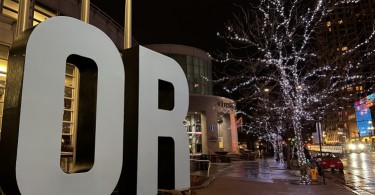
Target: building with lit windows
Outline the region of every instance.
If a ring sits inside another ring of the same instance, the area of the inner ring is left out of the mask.
[[[357,41],[363,42],[365,38],[370,36],[373,31],[373,28],[375,16],[375,0],[355,0],[351,1],[345,1],[346,3],[339,4],[339,6],[330,13],[326,19],[325,30],[326,43],[332,50],[332,52],[344,52],[350,50],[358,43]],[[356,141],[373,140],[374,130],[370,129],[367,131],[362,130],[362,134],[359,126],[364,122],[368,123],[373,121],[370,118],[363,122],[362,111],[358,111],[359,106],[355,106],[355,102],[359,101],[374,91],[374,81],[370,80],[366,80],[365,82],[357,83],[352,83],[348,81],[347,85],[343,87],[337,96],[351,97],[344,100],[338,101],[335,110],[325,115],[324,120],[324,130],[326,134],[325,141],[328,144],[332,144]],[[374,65],[367,65],[356,69],[361,75],[373,74],[374,70]],[[343,63],[342,66],[344,67],[349,65]]]
[[[174,59],[180,64],[186,75],[190,92],[189,101],[189,111],[184,121],[184,125],[189,135],[189,145],[191,154],[214,154],[219,151],[226,151],[230,153],[238,153],[238,138],[235,115],[236,111],[236,106],[234,101],[230,99],[213,95],[212,84],[212,63],[207,53],[199,49],[187,46],[170,44],[156,44],[154,45],[147,45],[148,48],[168,56]]]

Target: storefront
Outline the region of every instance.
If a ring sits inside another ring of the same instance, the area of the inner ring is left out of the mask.
[[[193,154],[198,154],[202,153],[207,154],[213,154],[219,151],[226,151],[230,153],[238,153],[238,139],[235,115],[235,103],[231,100],[226,98],[215,96],[211,96],[190,94],[190,99],[189,112],[185,120],[190,143],[190,152]]]

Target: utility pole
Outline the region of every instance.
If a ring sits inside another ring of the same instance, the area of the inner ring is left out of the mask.
[[[316,128],[318,132],[319,146],[320,150],[320,154],[322,157],[322,143],[321,128],[321,124],[320,119],[319,121],[316,125]],[[323,182],[325,185],[325,179],[324,168],[322,171]]]

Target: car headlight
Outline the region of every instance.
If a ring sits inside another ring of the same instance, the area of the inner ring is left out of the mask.
[[[363,144],[358,144],[359,149],[364,149],[365,145]]]
[[[352,144],[349,144],[349,149],[354,150],[356,149],[356,145]]]

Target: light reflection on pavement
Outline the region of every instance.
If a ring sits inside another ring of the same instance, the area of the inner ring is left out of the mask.
[[[257,181],[268,182],[272,183],[273,182],[272,178],[271,171],[266,161],[262,163],[257,162],[255,161],[256,162],[251,162],[246,164],[242,164],[239,166],[233,169],[227,176],[231,177],[242,178],[246,178],[246,180]],[[246,170],[245,172],[242,170]]]
[[[341,158],[344,165],[344,174],[340,174],[339,172],[332,172],[326,171],[325,174],[326,177],[332,180],[340,183],[350,188],[355,191],[359,194],[363,195],[370,194],[375,194],[375,153],[367,152],[369,153],[355,153],[347,154],[342,158]]]

